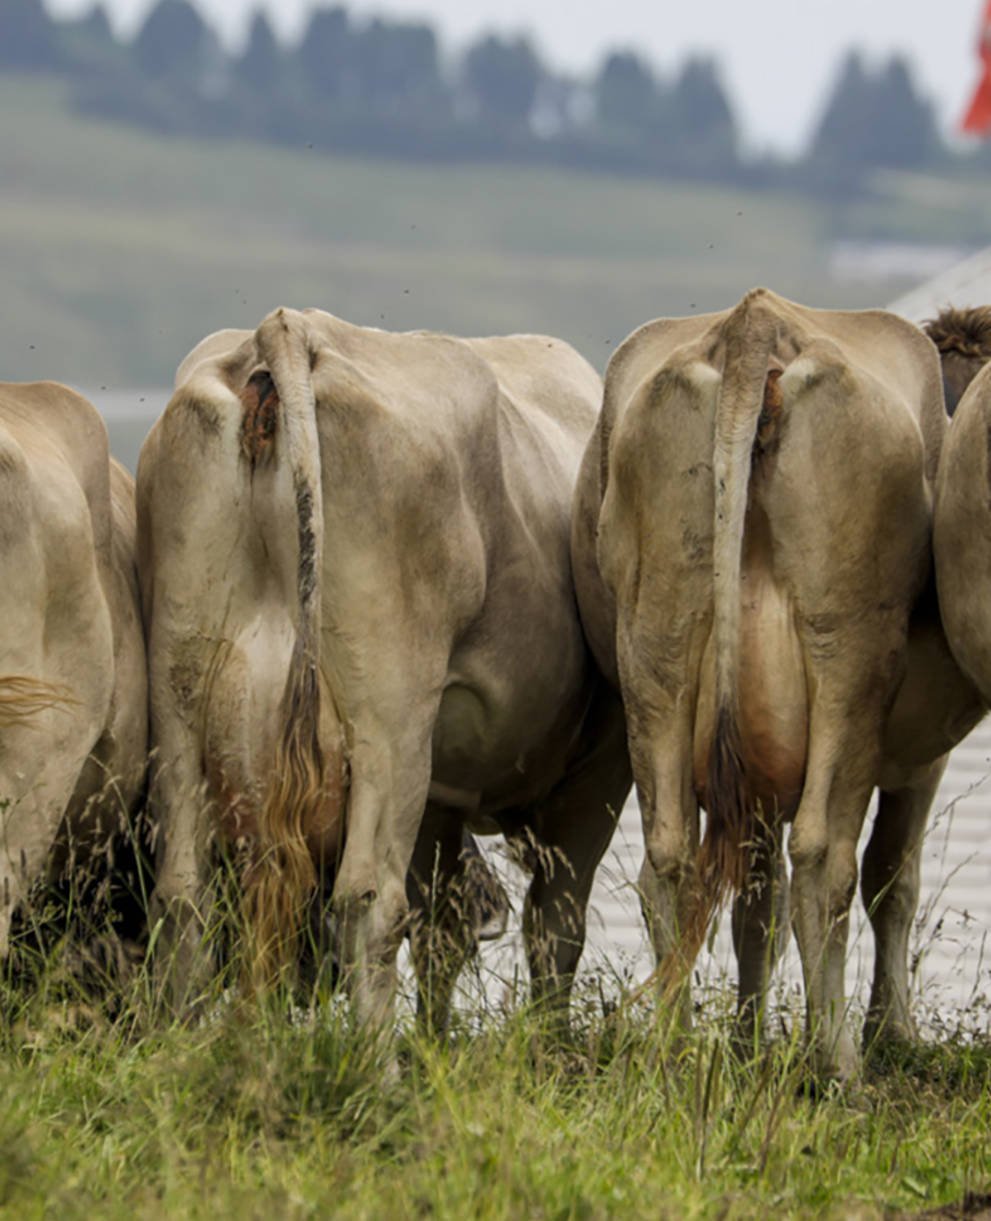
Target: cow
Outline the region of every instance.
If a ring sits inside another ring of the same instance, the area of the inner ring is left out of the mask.
[[[372,1030],[390,1028],[400,939],[409,930],[422,1020],[443,1028],[457,974],[475,939],[456,902],[465,867],[463,828],[515,837],[534,866],[523,918],[534,998],[554,1013],[564,1010],[583,942],[587,893],[631,780],[616,696],[599,678],[584,642],[569,570],[570,503],[581,455],[597,413],[601,381],[589,364],[565,343],[541,335],[464,339],[423,332],[395,333],[357,326],[318,310],[279,308],[252,331],[221,331],[199,343],[178,369],[175,393],[141,449],[138,477],[139,568],[149,653],[154,808],[160,836],[154,906],[163,992],[178,1010],[193,1003],[214,970],[209,940],[218,852],[242,845],[245,938],[251,987],[276,982],[299,961],[299,929],[330,905],[336,957],[348,983],[355,1020]]]
[[[945,405],[948,413],[952,418],[963,395],[973,379],[991,357],[991,306],[963,308],[946,307],[934,318],[923,323],[924,330],[939,351],[943,378]]]
[[[119,834],[131,835],[130,817],[142,797],[147,745],[147,688],[145,653],[137,590],[134,485],[129,473],[109,456],[106,428],[98,412],[84,397],[59,383],[0,383],[0,680],[0,821],[4,830],[0,855],[0,956],[10,949],[11,923],[36,883],[82,878],[105,860]]]
[[[977,692],[983,708],[991,706],[991,558],[991,530],[989,438],[991,434],[991,307],[945,310],[924,327],[940,351],[948,400],[955,408],[943,450],[936,487],[933,546],[939,601],[947,638],[956,661]]]
[[[903,1042],[915,1037],[908,1005],[907,938],[918,900],[921,846],[929,806],[947,762],[948,754],[984,717],[991,701],[991,683],[981,680],[965,665],[956,621],[961,603],[950,587],[955,575],[966,572],[962,596],[969,599],[975,590],[971,558],[953,544],[938,539],[942,530],[952,534],[949,484],[963,491],[956,475],[959,426],[950,423],[941,451],[933,502],[933,570],[910,618],[906,672],[885,725],[878,814],[863,862],[863,897],[874,924],[877,953],[874,981],[865,1029],[865,1045],[887,1035]],[[991,310],[985,308],[945,309],[922,327],[939,352],[946,412],[952,417],[968,385],[991,356]]]
[[[602,670],[621,691],[647,848],[640,883],[661,981],[685,1009],[688,975],[716,906],[734,889],[733,939],[739,965],[738,1037],[750,1043],[786,918],[782,831],[789,822],[790,906],[803,966],[813,1072],[816,1079],[847,1079],[859,1059],[844,1016],[844,963],[849,910],[857,882],[856,847],[872,789],[883,789],[864,863],[862,889],[878,949],[865,1039],[912,1037],[906,963],[908,934],[917,899],[922,829],[949,750],[980,715],[943,639],[931,579],[931,500],[946,422],[936,350],[915,326],[883,311],[823,311],[800,306],[757,288],[725,313],[649,322],[623,342],[608,365],[601,416],[585,454],[576,493],[572,539],[574,578],[587,637]],[[699,807],[708,815],[700,846]]]

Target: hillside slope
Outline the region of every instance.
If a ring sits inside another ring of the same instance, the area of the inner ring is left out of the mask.
[[[55,81],[0,77],[0,257],[9,305],[0,340],[0,378],[51,376],[89,387],[167,384],[179,359],[203,335],[222,326],[255,325],[275,304],[319,305],[354,321],[396,328],[426,327],[468,333],[539,329],[566,337],[602,367],[613,345],[648,317],[725,307],[758,282],[811,304],[872,305],[879,293],[832,286],[827,278],[824,210],[815,202],[706,187],[507,166],[435,167],[328,157],[310,151],[172,139],[68,114]]]

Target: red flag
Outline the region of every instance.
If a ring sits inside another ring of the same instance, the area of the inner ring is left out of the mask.
[[[985,136],[991,128],[991,0],[987,0],[979,34],[978,52],[982,65],[982,75],[969,107],[960,124],[962,131]]]

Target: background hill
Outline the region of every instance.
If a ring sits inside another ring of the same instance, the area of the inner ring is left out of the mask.
[[[8,304],[0,339],[0,376],[9,381],[51,376],[85,388],[167,385],[181,356],[204,334],[224,326],[253,326],[276,304],[318,305],[353,321],[392,328],[429,327],[467,334],[530,329],[559,334],[602,367],[614,345],[647,318],[723,308],[758,282],[811,305],[852,306],[880,304],[917,276],[913,258],[862,270],[857,249],[838,272],[837,240],[978,243],[991,231],[991,197],[980,183],[889,171],[876,173],[872,193],[849,198],[508,164],[425,165],[228,140],[171,136],[73,112],[66,104],[67,84],[51,76],[0,75],[0,258]]]

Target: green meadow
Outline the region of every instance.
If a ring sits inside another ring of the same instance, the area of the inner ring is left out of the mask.
[[[604,1010],[589,999],[578,1003],[569,1038],[551,1037],[527,1011],[483,1015],[442,1043],[425,1040],[403,1025],[397,1037],[398,1078],[387,1083],[370,1042],[348,1026],[340,1004],[248,1010],[221,998],[211,1016],[186,1026],[153,1021],[140,984],[118,996],[114,1016],[60,985],[56,957],[38,990],[5,995],[0,1064],[0,1215],[21,1218],[437,1218],[685,1221],[689,1219],[816,1218],[855,1221],[989,1216],[976,1206],[991,1185],[991,1046],[964,1033],[868,1070],[857,1085],[816,1099],[807,1096],[798,1014],[779,1015],[766,1049],[740,1060],[732,1052],[727,1019],[719,1002],[699,1013],[692,1036],[672,1039],[663,1017],[642,1006]],[[936,1211],[969,1199],[974,1212]]]

